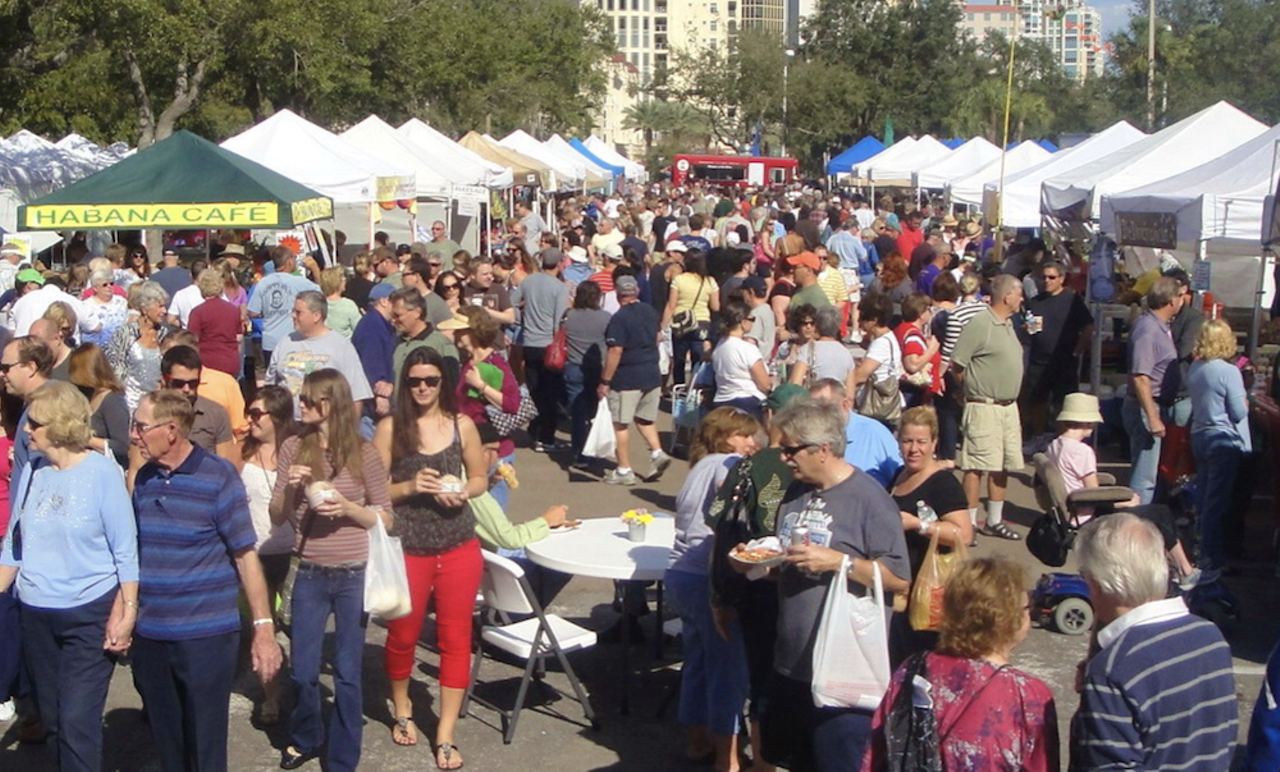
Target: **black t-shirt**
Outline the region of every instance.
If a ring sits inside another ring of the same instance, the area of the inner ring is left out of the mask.
[[[1032,364],[1044,365],[1056,361],[1060,363],[1071,358],[1083,329],[1092,323],[1092,317],[1082,299],[1073,291],[1065,290],[1054,296],[1043,293],[1027,302],[1027,309],[1036,316],[1043,317],[1042,331],[1030,337],[1030,360]]]
[[[665,244],[665,234],[670,224],[674,222],[674,218],[666,216],[656,216],[652,225],[652,231],[655,237],[655,250],[662,251]]]
[[[923,501],[935,511],[939,519],[951,512],[967,510],[968,504],[963,488],[950,470],[938,470],[909,494],[901,496],[891,494],[900,511],[917,514],[917,503]],[[927,536],[916,531],[906,532],[908,552],[913,576],[918,573],[928,548],[931,535]]]
[[[362,276],[355,276],[347,280],[346,286],[343,295],[354,302],[358,308],[362,311],[366,309],[368,305],[370,293],[375,284]]]
[[[670,283],[666,278],[666,271],[673,263],[663,262],[651,267],[649,274],[650,304],[660,313],[664,312],[669,298]]]
[[[605,336],[606,346],[623,348],[619,366],[612,379],[610,386],[613,391],[647,390],[659,387],[661,382],[657,341],[659,318],[654,308],[641,302],[632,302],[624,305],[614,314],[607,327]]]

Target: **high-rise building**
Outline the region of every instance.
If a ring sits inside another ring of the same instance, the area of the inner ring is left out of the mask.
[[[1106,46],[1103,40],[1102,20],[1099,11],[1082,0],[1016,0],[1017,17],[1015,27],[1022,38],[1044,42],[1054,54],[1054,58],[1069,76],[1079,81],[1102,76],[1106,62]],[[973,6],[965,5],[965,26],[969,26],[969,13]]]
[[[966,3],[963,8],[960,26],[978,41],[984,40],[989,33],[998,33],[1006,38],[1021,35],[1019,7],[1009,4],[994,4]]]

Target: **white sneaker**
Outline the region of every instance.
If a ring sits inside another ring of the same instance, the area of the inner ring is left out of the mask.
[[[0,704],[0,723],[5,723],[13,721],[16,716],[16,705],[12,698]]]
[[[672,462],[672,458],[665,452],[659,451],[657,456],[652,457],[651,462],[653,469],[651,473],[646,479],[646,481],[657,481],[670,466]]]
[[[618,485],[633,486],[637,484],[638,479],[633,470],[625,473],[620,473],[616,468],[607,472],[602,481],[607,484]]]

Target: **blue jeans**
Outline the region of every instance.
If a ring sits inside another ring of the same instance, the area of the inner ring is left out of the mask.
[[[719,735],[732,735],[736,733],[750,686],[745,650],[740,627],[736,621],[730,624],[730,639],[726,641],[715,629],[710,602],[708,576],[669,569],[665,575],[665,586],[671,607],[679,616],[683,625],[682,635],[684,652],[684,661],[681,672],[681,688],[678,718],[681,724],[688,726],[706,726],[711,733]]]
[[[589,432],[590,424],[597,411],[599,402],[597,391],[600,373],[583,369],[582,365],[566,362],[564,373],[566,396],[571,418],[571,444],[575,459],[580,456]]]
[[[39,713],[56,746],[60,771],[65,772],[101,772],[103,737],[102,718],[114,664],[103,649],[105,627],[116,593],[114,589],[99,598],[76,607],[53,609],[21,605],[21,630],[22,644]]]
[[[686,368],[692,356],[692,368],[695,373],[698,364],[701,360],[704,341],[708,340],[708,325],[700,322],[698,328],[683,335],[672,334],[672,365],[673,383],[677,385],[686,383]]]
[[[304,562],[297,572],[293,596],[292,663],[296,702],[292,717],[291,737],[294,748],[305,753],[316,750],[324,743],[325,733],[322,723],[319,680],[326,622],[331,613],[334,618],[333,672],[334,676],[334,708],[328,728],[327,769],[336,772],[353,772],[360,761],[363,719],[361,672],[367,622],[363,610],[365,567],[322,567]]]
[[[228,769],[229,699],[235,678],[240,632],[236,631],[192,640],[162,641],[135,635],[132,656],[134,679],[143,700],[163,772],[224,772]]]
[[[1226,562],[1224,531],[1226,515],[1230,505],[1239,467],[1245,455],[1234,436],[1219,432],[1193,432],[1191,436],[1192,451],[1196,462],[1196,502],[1198,517],[1199,558],[1196,564],[1202,569],[1222,569]]]
[[[754,417],[759,421],[763,423],[764,417],[763,412],[764,404],[761,400],[750,397],[744,397],[723,401],[715,401],[710,404],[710,411],[722,407],[731,407],[740,409]]]
[[[1162,440],[1149,432],[1147,417],[1138,400],[1134,397],[1127,397],[1122,404],[1122,417],[1124,428],[1129,438],[1132,469],[1129,486],[1139,497],[1141,505],[1153,503],[1157,484],[1159,462]],[[1161,406],[1160,410],[1162,423],[1171,424],[1171,418],[1167,409]]]

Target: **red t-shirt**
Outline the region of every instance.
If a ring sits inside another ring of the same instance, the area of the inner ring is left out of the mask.
[[[613,273],[610,271],[602,270],[590,275],[589,280],[595,282],[599,287],[602,293],[610,292],[615,290]]]
[[[914,355],[923,355],[927,350],[927,342],[922,332],[914,323],[903,322],[893,331],[900,344],[903,357]],[[930,361],[931,376],[932,380],[930,390],[936,394],[942,393],[941,359],[939,350]]]
[[[188,328],[199,339],[202,365],[236,376],[239,370],[240,360],[240,347],[237,337],[243,330],[240,312],[238,308],[219,297],[211,297],[198,306],[190,314]]]

